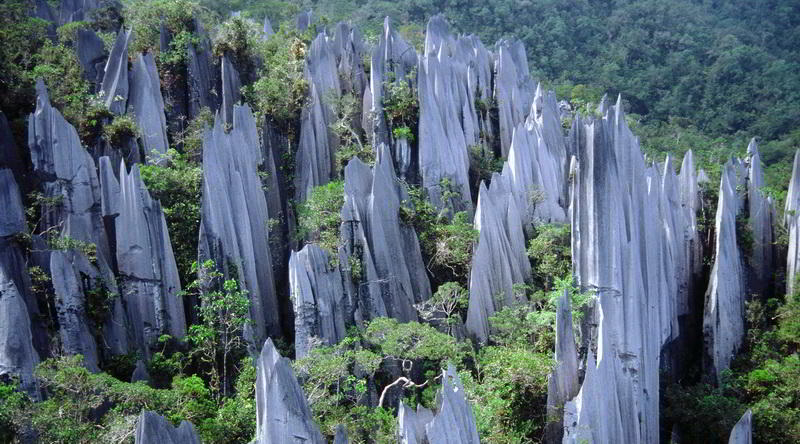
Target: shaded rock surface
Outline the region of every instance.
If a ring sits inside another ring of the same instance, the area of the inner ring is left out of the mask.
[[[524,122],[531,107],[534,93],[534,85],[529,73],[528,63],[524,46],[520,41],[510,41],[502,40],[496,44],[494,99],[498,106],[499,136],[502,157],[507,157],[512,140],[513,132],[519,123]]]
[[[571,167],[571,204],[573,268],[576,279],[582,289],[594,291],[595,299],[582,335],[588,353],[585,377],[578,395],[564,406],[564,442],[657,442],[659,438],[659,384],[660,352],[665,343],[678,337],[680,309],[677,300],[684,289],[677,283],[687,281],[688,266],[680,252],[686,245],[684,229],[689,223],[684,212],[675,209],[680,207],[679,186],[669,163],[661,169],[646,165],[637,140],[627,126],[619,99],[613,107],[601,102],[602,119],[575,119],[569,138],[577,158]]]
[[[748,409],[734,426],[729,437],[728,444],[752,444],[752,411]]]
[[[128,66],[128,47],[132,38],[132,31],[128,30],[120,29],[105,66],[103,80],[101,86],[102,98],[106,106],[114,113],[119,115],[124,114],[127,104],[129,89]]]
[[[341,212],[341,239],[339,253],[339,264],[348,264],[355,260],[360,263],[361,276],[355,276],[349,268],[343,270],[345,287],[356,323],[378,317],[392,317],[403,322],[417,320],[417,314],[413,305],[430,298],[431,290],[416,234],[412,227],[400,224],[399,209],[405,190],[397,181],[387,145],[380,145],[378,149],[378,157],[375,167],[371,169],[357,158],[352,159],[345,169],[344,202]]]
[[[15,376],[19,378],[22,389],[30,391],[35,387],[34,371],[39,362],[39,356],[33,345],[33,338],[28,311],[23,298],[14,282],[10,278],[4,268],[0,263],[0,378],[7,376]]]
[[[118,272],[121,279],[120,288],[127,313],[130,332],[140,352],[147,358],[150,354],[150,349],[161,335],[166,334],[181,339],[187,330],[178,272],[164,216],[159,202],[152,199],[140,176],[138,165],[134,165],[128,174],[124,161],[119,166],[119,184],[111,169],[110,159],[104,156],[100,161],[100,170],[103,216],[113,219],[115,238],[116,260]]]
[[[797,287],[798,271],[800,271],[800,230],[800,198],[800,149],[795,153],[792,175],[786,200],[784,222],[789,233],[789,241],[787,257],[787,270],[786,275],[787,291],[787,295],[793,296]]]
[[[514,285],[523,284],[531,278],[530,262],[527,257],[520,215],[507,178],[508,174],[494,173],[489,188],[481,183],[474,223],[475,229],[479,230],[478,242],[474,249],[469,282],[469,302],[465,327],[470,334],[481,343],[486,343],[489,335],[489,317],[502,308],[513,304],[521,296],[514,293]]]
[[[233,125],[234,115],[234,105],[241,101],[241,96],[240,92],[241,86],[241,82],[239,74],[230,57],[226,54],[221,57],[222,99],[221,110],[224,123],[229,126]]]
[[[129,350],[125,317],[118,291],[112,269],[113,261],[101,211],[100,183],[94,161],[90,155],[81,145],[76,131],[50,103],[46,88],[40,80],[37,84],[37,108],[29,119],[28,138],[35,173],[42,183],[41,187],[43,196],[58,199],[58,204],[51,208],[42,208],[47,216],[42,222],[44,231],[56,236],[82,242],[94,251],[90,258],[87,251],[54,251],[49,259],[44,260],[45,267],[49,266],[55,288],[62,346],[67,353],[83,353],[89,368],[96,367],[97,350],[86,316],[84,291],[88,290],[111,295],[110,312],[102,328],[104,348],[113,354],[124,354]]]
[[[737,217],[744,208],[744,196],[740,194],[740,190],[744,189],[746,174],[744,167],[738,160],[730,160],[724,167],[721,180],[715,223],[715,258],[709,281],[705,304],[703,321],[704,353],[703,365],[705,374],[719,383],[722,371],[728,368],[734,356],[744,340],[745,326],[745,304],[746,290],[744,276],[743,257],[737,237]]]
[[[345,94],[352,95],[358,105],[362,102],[366,80],[362,59],[365,48],[360,32],[345,23],[339,23],[331,35],[326,31],[319,34],[311,44],[305,70],[305,75],[309,84],[309,104],[303,110],[301,118],[301,129],[296,160],[295,192],[297,200],[304,201],[314,187],[326,184],[340,173],[334,170],[335,156],[341,142],[330,128],[337,118],[333,105]],[[359,119],[354,119],[350,126],[357,129],[361,126]]]
[[[276,444],[293,443],[322,444],[326,442],[313,420],[305,395],[292,370],[289,360],[280,356],[273,344],[271,339],[267,339],[257,361],[256,399],[257,415],[256,444]]]
[[[563,434],[563,428],[561,419],[563,414],[563,406],[577,394],[580,387],[578,372],[578,356],[574,337],[571,311],[568,293],[565,289],[558,301],[556,317],[555,365],[548,379],[547,408],[548,423],[545,429],[546,441],[556,443],[562,440]]]
[[[427,409],[420,407],[415,410],[401,403],[398,415],[398,441],[406,444],[421,444],[425,443],[436,444],[456,443],[463,444],[479,444],[480,440],[471,406],[467,401],[464,395],[464,389],[453,365],[449,364],[447,370],[442,373],[442,389],[437,393],[435,413]]]
[[[102,83],[104,72],[104,68],[107,54],[105,49],[103,40],[98,37],[95,32],[89,29],[79,29],[77,32],[77,38],[75,42],[75,49],[78,59],[82,66],[85,79],[89,81],[92,86],[91,91],[96,90]]]
[[[346,336],[347,315],[350,311],[344,292],[341,273],[338,267],[333,267],[327,253],[315,244],[308,244],[300,252],[292,252],[289,264],[289,275],[295,318],[295,347],[297,359],[306,356],[312,345],[313,338],[318,338],[326,345],[334,345]]]
[[[748,288],[749,294],[755,294],[761,297],[768,297],[771,291],[774,268],[774,249],[775,238],[773,228],[774,223],[773,216],[775,212],[770,198],[764,195],[761,190],[766,184],[764,180],[759,151],[756,141],[752,139],[748,147],[749,163],[749,172],[747,186],[748,226],[752,235],[752,245],[749,249],[748,263],[752,270],[748,279]]]
[[[133,64],[130,77],[130,95],[128,103],[128,107],[135,117],[140,132],[140,136],[146,157],[151,162],[163,162],[159,156],[166,154],[168,146],[166,119],[164,111],[164,103],[161,91],[160,82],[152,53],[143,54],[138,54]]]
[[[174,427],[166,418],[152,411],[143,410],[137,421],[135,436],[135,444],[201,444],[193,425],[189,422],[184,420],[178,427]]]
[[[252,343],[259,344],[268,336],[279,336],[281,332],[278,305],[273,276],[270,248],[268,241],[268,222],[270,217],[264,192],[256,168],[261,162],[262,152],[253,116],[249,107],[235,105],[234,109],[233,130],[225,134],[223,118],[218,113],[213,129],[206,131],[203,144],[203,173],[204,177],[202,215],[200,231],[199,258],[201,262],[211,258],[223,273],[234,269],[243,288],[248,291],[253,334]]]

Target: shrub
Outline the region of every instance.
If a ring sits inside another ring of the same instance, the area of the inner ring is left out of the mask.
[[[571,272],[571,233],[569,224],[544,224],[535,227],[535,234],[529,242],[527,253],[533,264],[532,268],[534,281],[537,285],[542,287],[548,292],[552,286],[553,280],[567,277]]]
[[[340,181],[335,181],[314,188],[306,201],[297,206],[297,235],[298,239],[316,243],[322,248],[329,252],[332,262],[338,263],[339,232],[341,223],[340,210],[344,203],[344,183]]]
[[[135,138],[139,136],[139,129],[132,115],[125,114],[125,115],[116,116],[111,122],[103,127],[103,136],[113,147],[121,148],[126,141],[131,138]]]
[[[189,161],[186,156],[170,148],[166,155],[166,162],[160,164],[154,163],[140,166],[141,177],[153,198],[160,201],[172,243],[177,264],[181,279],[184,285],[191,281],[190,274],[191,267],[197,256],[196,248],[200,219],[202,195],[202,181],[203,173],[201,167]]]

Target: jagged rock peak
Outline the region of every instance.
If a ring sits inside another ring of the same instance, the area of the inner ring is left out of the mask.
[[[382,144],[377,147],[378,154],[376,165],[372,170],[357,158],[353,158],[345,168],[344,203],[340,214],[342,219],[341,234],[340,263],[361,262],[362,276],[355,279],[359,284],[347,290],[354,305],[353,309],[357,318],[366,320],[378,317],[392,317],[402,322],[417,320],[417,313],[413,305],[426,300],[432,295],[416,234],[412,227],[401,224],[399,216],[401,197],[405,191],[397,180],[387,145]],[[351,272],[345,270],[345,282],[353,281]]]
[[[737,239],[736,219],[743,205],[739,190],[744,181],[744,174],[738,160],[727,162],[723,170],[720,187],[715,224],[715,259],[709,280],[705,303],[703,324],[704,342],[704,366],[706,375],[718,382],[723,370],[727,369],[736,352],[744,341],[745,289],[742,254]]]
[[[313,420],[305,395],[292,370],[289,360],[280,356],[269,337],[264,344],[257,363],[256,399],[257,417],[256,444],[278,444],[291,443],[324,444],[325,440]]]
[[[774,254],[773,247],[775,240],[773,216],[775,212],[770,199],[762,193],[761,188],[765,185],[760,156],[755,138],[749,142],[747,151],[749,156],[749,174],[747,187],[748,193],[747,197],[748,209],[748,225],[752,234],[752,244],[748,256],[748,261],[753,272],[748,281],[748,293],[767,297],[770,292],[774,269]]]
[[[514,291],[514,285],[528,282],[531,276],[530,264],[526,253],[524,236],[520,216],[507,179],[508,175],[505,171],[503,175],[494,172],[488,189],[481,182],[474,222],[474,226],[479,232],[478,242],[474,249],[469,282],[469,304],[467,313],[466,330],[481,343],[486,343],[489,335],[489,317],[505,306],[509,306],[516,302],[518,297]]]
[[[566,288],[557,301],[555,355],[555,365],[548,379],[547,411],[548,419],[546,430],[547,441],[555,443],[561,441],[563,434],[563,428],[561,419],[563,414],[563,406],[577,394],[580,388],[578,373],[578,357],[573,330],[571,309],[568,292]],[[555,422],[550,418],[558,418]]]
[[[749,408],[734,426],[729,437],[728,444],[752,444],[752,412]]]
[[[524,45],[518,40],[511,42],[502,39],[496,46],[494,97],[498,107],[500,144],[502,157],[506,157],[510,148],[513,132],[517,125],[525,120],[533,102],[534,86],[529,71]]]
[[[308,244],[300,252],[292,252],[289,264],[289,273],[291,296],[294,302],[295,324],[295,351],[297,359],[306,356],[312,344],[313,338],[317,338],[327,345],[335,344],[345,337],[347,317],[349,310],[342,282],[342,277],[338,267],[331,266],[331,260],[326,252],[315,244]]]
[[[17,287],[4,268],[0,263],[0,378],[9,375],[19,377],[22,389],[31,392],[35,389],[34,371],[39,362],[39,356],[33,345],[33,340],[30,319],[24,300]]]
[[[121,279],[122,296],[124,300],[132,335],[143,356],[148,357],[150,353],[150,346],[154,345],[160,335],[167,334],[181,339],[187,330],[178,272],[164,215],[159,202],[152,199],[140,176],[138,165],[134,165],[128,174],[124,161],[120,162],[119,170],[120,184],[112,171],[109,157],[101,157],[100,164],[103,215],[113,217],[117,268]]]
[[[788,224],[793,217],[800,215],[800,150],[797,150],[794,157],[792,175],[788,189],[785,206],[784,217],[784,224]]]
[[[178,427],[174,427],[166,418],[152,411],[143,410],[137,421],[135,436],[135,444],[201,444],[193,425],[189,422],[184,420]]]
[[[241,287],[249,292],[253,337],[248,339],[254,344],[258,344],[269,335],[280,336],[279,308],[275,290],[270,249],[268,242],[268,227],[269,215],[265,194],[256,168],[263,160],[254,118],[248,106],[235,105],[233,109],[234,117],[232,130],[226,134],[222,117],[218,112],[213,129],[206,131],[203,144],[203,172],[204,178],[202,216],[200,228],[199,258],[201,262],[211,258],[220,270],[236,270]]]
[[[163,98],[161,94],[161,85],[153,56],[150,52],[146,54],[138,54],[131,70],[129,106],[136,119],[141,135],[141,139],[146,158],[151,162],[159,163],[164,162],[162,158],[169,146],[167,135],[167,129]]]
[[[101,90],[104,102],[111,112],[119,115],[124,114],[127,106],[129,88],[128,69],[128,47],[132,39],[132,30],[125,31],[123,27],[119,32],[108,58],[105,67],[103,80],[101,86]]]
[[[415,411],[401,402],[398,418],[398,437],[400,442],[411,444],[421,444],[425,443],[436,444],[458,443],[463,444],[479,444],[480,440],[472,409],[464,395],[464,389],[452,364],[448,364],[448,368],[442,374],[442,389],[437,393],[435,414],[427,409],[420,407]]]

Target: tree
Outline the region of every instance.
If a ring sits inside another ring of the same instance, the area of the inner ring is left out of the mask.
[[[201,361],[209,366],[210,385],[216,396],[218,401],[228,396],[228,365],[231,358],[244,349],[242,335],[245,325],[250,322],[249,315],[250,304],[246,290],[240,290],[239,283],[232,279],[223,280],[223,274],[216,270],[213,260],[208,260],[199,265],[194,264],[193,269],[197,274],[198,278],[189,288],[197,292],[201,305],[197,307],[200,323],[190,326],[187,339],[194,347],[191,354],[199,357]]]

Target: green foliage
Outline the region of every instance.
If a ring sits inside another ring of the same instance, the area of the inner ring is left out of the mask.
[[[340,181],[334,181],[324,185],[315,187],[305,201],[297,206],[297,237],[317,244],[331,255],[331,260],[336,261],[338,257],[339,233],[341,221],[340,214],[341,207],[344,203],[344,183]]]
[[[473,193],[477,193],[481,181],[489,182],[493,173],[502,171],[504,162],[502,158],[497,158],[491,150],[484,144],[477,144],[468,147],[469,160],[470,166],[469,170],[470,180],[470,188]]]
[[[548,291],[552,286],[553,279],[566,278],[571,272],[571,249],[570,226],[566,224],[543,224],[535,227],[536,232],[529,242],[527,253],[533,264],[532,269],[534,282]]]
[[[243,89],[244,98],[252,104],[258,114],[271,118],[279,128],[288,133],[292,138],[298,135],[295,126],[305,105],[309,86],[304,74],[306,52],[313,36],[311,28],[303,34],[288,25],[283,27],[259,47],[259,55],[264,62],[256,80],[252,86]]]
[[[122,148],[124,143],[131,138],[137,138],[140,133],[138,126],[132,115],[124,114],[126,115],[115,116],[111,122],[103,127],[103,136],[113,147]]]
[[[380,407],[372,408],[363,405],[369,384],[375,383],[379,393],[393,381],[386,381],[388,374],[386,365],[394,366],[399,365],[405,376],[409,376],[413,367],[418,366],[436,373],[449,361],[461,363],[469,351],[469,345],[462,343],[428,325],[415,322],[403,323],[387,318],[378,318],[371,321],[364,330],[352,329],[347,337],[334,346],[317,346],[312,348],[308,355],[295,361],[293,365],[302,384],[316,421],[326,435],[333,437],[337,424],[345,424],[352,443],[380,442],[393,442],[395,420],[391,412]],[[421,396],[420,387],[412,390],[413,384],[406,387],[406,395]]]
[[[220,25],[214,41],[213,51],[215,56],[220,57],[226,54],[231,57],[241,77],[245,79],[250,79],[255,75],[256,67],[255,63],[259,56],[259,47],[261,43],[261,30],[256,22],[240,17],[232,17]]]
[[[133,0],[128,2],[123,12],[124,19],[127,27],[131,29],[135,37],[128,52],[150,52],[157,55],[159,60],[173,62],[184,61],[186,46],[181,49],[179,44],[170,47],[169,52],[175,52],[162,58],[160,54],[160,28],[162,24],[171,35],[181,43],[186,43],[188,37],[185,33],[191,34],[194,30],[194,18],[196,17],[206,24],[210,23],[210,18],[206,11],[196,2],[189,0]]]
[[[398,79],[395,81],[391,81],[384,83],[384,89],[383,106],[389,126],[393,129],[401,129],[400,135],[405,135],[408,140],[408,134],[413,134],[410,128],[415,128],[419,119],[419,103],[416,92],[407,79]],[[413,73],[408,76],[413,79]]]
[[[203,142],[204,138],[205,130],[212,127],[214,123],[214,115],[208,107],[202,107],[194,118],[190,120],[183,131],[176,135],[176,143],[182,146],[182,151],[189,162],[201,163],[202,159]]]
[[[211,389],[218,402],[228,395],[228,380],[229,363],[246,350],[242,335],[245,325],[250,322],[249,312],[250,304],[246,290],[241,290],[237,281],[232,279],[223,279],[223,274],[218,271],[212,259],[200,264],[193,264],[192,271],[197,273],[198,278],[187,288],[198,293],[199,306],[196,308],[200,322],[190,327],[186,339],[193,347],[190,357],[198,357],[201,363],[207,366]]]
[[[57,32],[58,38],[61,43],[65,45],[74,45],[77,39],[78,31],[87,29],[91,29],[89,23],[85,21],[77,21],[73,22],[67,23],[57,28]]]
[[[448,335],[452,335],[452,331],[454,327],[460,325],[468,307],[469,299],[468,291],[458,283],[454,282],[448,282],[439,286],[435,293],[427,300],[415,306],[421,318],[428,322],[432,322],[444,329]]]
[[[404,139],[410,142],[414,142],[414,135],[412,130],[407,126],[400,126],[392,129],[392,134],[395,139]]]
[[[460,373],[467,398],[471,401],[480,437],[487,442],[503,443],[540,442],[546,420],[547,377],[551,370],[552,354],[536,353],[522,347],[487,346],[481,349],[478,355],[478,376],[465,372]]]
[[[358,125],[354,124],[361,119],[360,101],[352,94],[346,93],[339,96],[336,91],[330,90],[325,95],[324,100],[334,113],[335,120],[329,124],[329,128],[339,139],[340,145],[335,154],[335,160],[336,170],[339,177],[343,177],[345,166],[353,157],[357,157],[369,165],[374,165],[375,155],[371,145],[361,142],[366,139]]]
[[[431,204],[422,188],[412,187],[408,190],[409,199],[403,202],[400,211],[401,221],[407,225],[413,226],[418,234],[423,255],[427,263],[427,267],[435,282],[453,281],[465,284],[469,273],[473,245],[478,237],[478,231],[474,229],[466,212],[459,212],[452,216],[452,220],[448,220],[445,212],[440,212]],[[443,192],[443,200],[447,196]]]
[[[166,155],[166,162],[149,164],[140,166],[141,177],[153,198],[160,201],[165,217],[179,271],[181,275],[181,281],[185,284],[191,281],[190,273],[191,265],[196,259],[197,254],[196,245],[198,237],[202,196],[202,180],[203,174],[200,166],[189,161],[188,157],[170,148]]]

